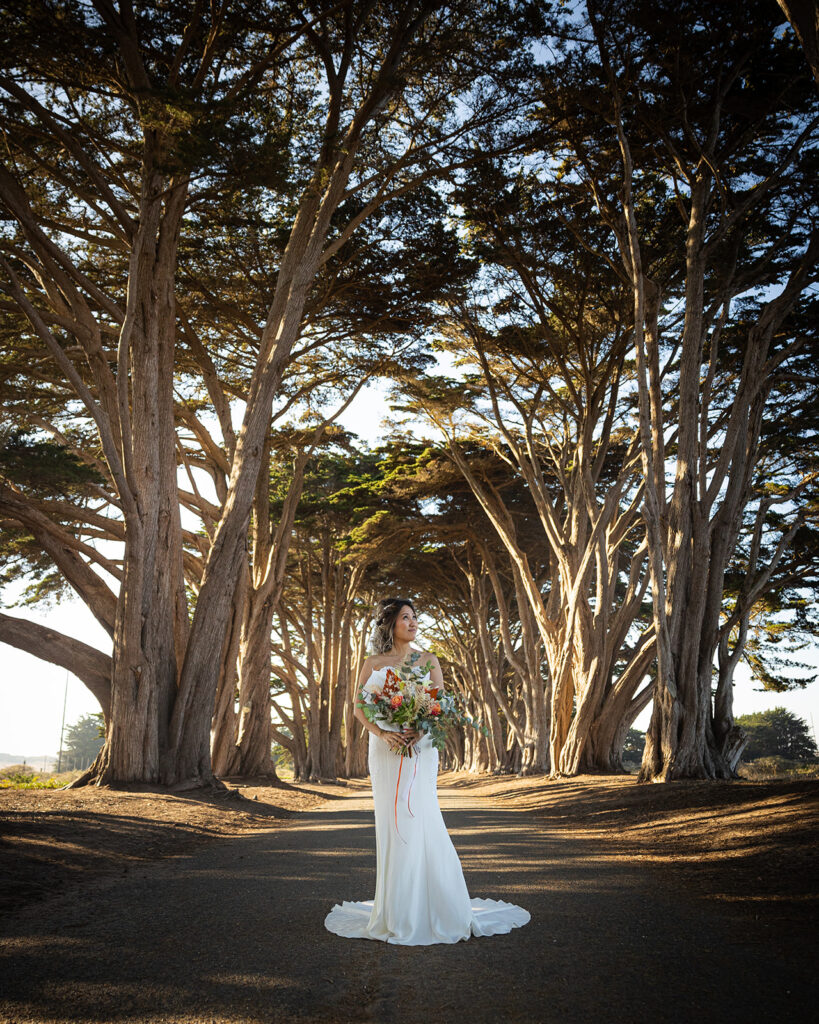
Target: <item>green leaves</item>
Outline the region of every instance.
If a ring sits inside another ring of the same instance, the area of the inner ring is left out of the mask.
[[[779,756],[794,760],[801,760],[816,757],[817,748],[807,723],[796,715],[783,707],[777,707],[766,711],[740,716],[736,719],[736,724],[742,727],[750,737],[742,755],[743,762],[763,757]]]
[[[0,438],[0,475],[28,492],[44,497],[56,495],[82,495],[85,485],[104,483],[101,475],[60,444],[35,437],[31,432],[13,429]]]

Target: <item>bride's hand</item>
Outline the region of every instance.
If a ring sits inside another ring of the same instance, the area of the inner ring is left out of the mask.
[[[406,745],[413,745],[421,739],[421,733],[416,729],[404,727],[401,734]]]
[[[405,744],[402,734],[388,730],[383,730],[381,737],[394,752],[399,752]]]

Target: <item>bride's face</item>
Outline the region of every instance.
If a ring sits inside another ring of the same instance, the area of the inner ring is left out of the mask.
[[[394,640],[407,643],[411,642],[415,638],[417,631],[417,619],[411,607],[405,605],[400,610],[393,629],[393,634]]]

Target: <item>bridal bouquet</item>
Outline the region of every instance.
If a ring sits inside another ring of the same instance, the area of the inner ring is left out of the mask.
[[[485,735],[489,731],[466,714],[453,694],[444,693],[440,687],[425,684],[423,680],[430,674],[431,662],[420,665],[400,665],[397,671],[388,667],[383,681],[372,677],[366,682],[359,696],[358,705],[370,722],[380,720],[428,733],[438,751],[443,749],[448,729],[455,726],[469,725]],[[412,756],[412,747],[408,746],[401,749],[402,756]]]

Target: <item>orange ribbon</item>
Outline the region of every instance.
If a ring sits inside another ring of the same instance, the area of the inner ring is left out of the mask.
[[[406,844],[406,842],[401,835],[398,828],[397,815],[397,808],[401,776],[405,754],[401,753],[400,756],[399,772],[396,787],[394,802],[394,819],[396,832],[401,840]],[[407,802],[408,809],[410,816],[414,817],[410,804],[411,792],[417,770],[417,754],[416,752],[413,776],[408,793]]]
[[[411,816],[414,817],[412,810],[411,812],[410,800],[412,788],[417,770],[417,753],[416,751],[413,776],[408,793],[407,802],[408,810]]]
[[[394,814],[395,828],[398,835],[404,843],[406,841],[401,836],[398,828],[397,815],[397,807],[400,783],[401,773],[403,765],[404,756],[401,753],[400,757],[399,772],[396,787],[394,805]]]

